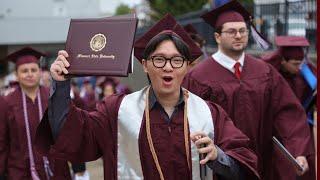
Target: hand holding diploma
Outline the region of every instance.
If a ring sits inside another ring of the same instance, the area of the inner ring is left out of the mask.
[[[306,172],[310,169],[309,168],[307,160],[305,156],[299,156],[297,157],[296,158],[296,162],[300,165],[301,169],[299,168],[295,168],[296,172],[298,176],[302,176]]]
[[[70,65],[68,61],[67,60],[68,56],[69,56],[67,52],[63,50],[61,50],[58,52],[58,56],[51,66],[50,68],[50,72],[53,79],[57,81],[64,81],[66,80],[65,75],[67,75],[69,73],[67,69]]]
[[[298,176],[300,176],[302,175],[309,170],[308,162],[307,161],[305,156],[299,156],[295,158],[291,155],[291,154],[281,143],[277,138],[273,136],[272,140],[275,145],[275,147],[277,147],[286,158],[287,160],[291,162],[295,169]]]

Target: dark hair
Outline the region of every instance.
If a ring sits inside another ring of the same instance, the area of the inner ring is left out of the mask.
[[[181,55],[183,56],[188,60],[192,59],[191,58],[191,55],[189,47],[185,42],[178,37],[174,35],[170,34],[159,34],[149,41],[144,51],[143,58],[145,59],[149,58],[150,54],[152,54],[156,49],[159,45],[161,43],[166,40],[171,40],[174,44]]]
[[[205,41],[200,35],[196,34],[190,34],[190,36],[194,42],[198,43],[200,46],[201,49],[205,43]]]
[[[215,33],[221,34],[223,27],[223,25],[216,27],[214,30]]]

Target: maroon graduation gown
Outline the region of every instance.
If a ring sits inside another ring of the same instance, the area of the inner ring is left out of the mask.
[[[84,97],[82,99],[85,104],[85,109],[89,111],[91,111],[95,110],[96,102],[97,102],[95,97],[95,93],[93,92],[90,92],[86,93]]]
[[[272,157],[273,148],[272,141],[272,136],[277,136],[292,154],[295,157],[302,155],[306,156],[312,154],[310,133],[306,123],[306,116],[302,107],[286,82],[276,70],[270,65],[249,55],[245,55],[245,59],[240,81],[234,74],[219,64],[211,57],[198,65],[190,72],[186,76],[183,84],[185,88],[198,95],[204,99],[212,101],[222,106],[233,121],[235,125],[251,139],[251,146],[258,155],[259,171],[262,178],[268,180],[273,179],[292,179],[295,175],[294,169],[288,164],[285,171],[283,171],[279,174],[274,175],[272,168],[279,168],[276,166],[279,162],[279,157]]]
[[[0,171],[6,171],[9,180],[13,179],[16,180],[29,180],[31,179],[29,158],[25,125],[22,101],[21,88],[19,87],[12,93],[5,97],[5,101],[6,107],[4,112],[1,112],[0,120],[1,124],[0,129],[1,134],[0,148],[1,152],[0,156]],[[39,123],[38,101],[37,97],[34,104],[30,98],[26,97],[27,108],[32,142],[34,142],[37,127]],[[63,180],[66,179],[71,179],[68,166],[66,161],[54,160],[49,157],[50,167],[54,174],[54,175],[51,179]],[[34,156],[36,169],[41,180],[46,180],[46,175],[44,169],[43,158],[36,150],[36,148],[33,148],[33,152]],[[44,110],[47,108],[49,92],[46,88],[40,86],[40,94],[42,103],[42,107]],[[3,150],[6,150],[6,153],[2,153]]]
[[[120,104],[125,95],[114,95],[104,99],[104,101],[97,105],[97,111],[88,113],[87,111],[81,110],[71,105],[67,118],[55,142],[53,142],[50,125],[46,114],[37,130],[36,141],[37,146],[40,152],[56,158],[66,159],[75,162],[92,161],[102,156],[104,167],[104,179],[108,180],[117,179],[117,121]],[[180,108],[169,125],[162,117],[158,109],[152,109],[150,112],[152,135],[155,148],[159,158],[159,162],[163,170],[164,176],[166,180],[181,179],[191,179],[191,172],[188,170],[184,143],[183,124],[183,108]],[[253,177],[256,173],[256,168],[257,164],[255,155],[247,148],[249,139],[245,136],[236,128],[223,110],[217,106],[211,104],[210,108],[214,121],[215,129],[214,142],[226,153],[238,161],[246,172]],[[152,158],[146,138],[145,121],[145,117],[143,117],[139,138],[139,147],[141,164],[144,178],[153,180],[160,179]],[[168,130],[170,125],[171,131]]]
[[[276,51],[262,56],[262,60],[270,64],[275,68],[277,69],[279,73],[283,76],[291,88],[298,99],[299,99],[300,103],[304,103],[305,100],[312,94],[312,90],[304,79],[301,74],[293,75],[292,75],[281,70],[281,62],[283,58],[280,54],[279,50]],[[309,156],[307,158],[309,165],[310,170],[304,175],[303,175],[301,179],[310,180],[315,179],[315,155],[314,153]],[[314,74],[316,74],[316,71],[314,67],[310,64],[307,65],[310,67]],[[310,129],[311,137],[313,137],[313,133],[312,126]],[[312,151],[314,152],[314,147],[312,142]]]
[[[310,94],[312,94],[312,90],[302,76],[302,75],[299,74],[295,75],[291,75],[281,70],[281,60],[283,59],[282,56],[279,55],[280,51],[276,51],[262,56],[261,58],[266,62],[272,65],[278,70],[278,71],[286,80],[295,94],[296,96],[300,101],[302,103],[307,99]],[[308,65],[315,75],[316,75],[316,70],[314,66],[310,64],[308,64]]]
[[[86,109],[86,105],[85,101],[81,98],[78,92],[73,91],[74,95],[74,98],[72,100],[76,107],[83,109]]]
[[[6,175],[7,167],[7,162],[9,147],[9,140],[7,130],[7,125],[5,121],[4,122],[5,117],[5,113],[7,110],[8,109],[3,96],[0,96],[0,180],[2,175],[3,177],[5,173]]]

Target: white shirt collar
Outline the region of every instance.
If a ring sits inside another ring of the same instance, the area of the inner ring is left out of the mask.
[[[244,61],[245,53],[243,52],[238,61],[235,60],[224,54],[222,51],[218,50],[215,54],[212,55],[213,59],[218,63],[230,71],[234,73],[234,65],[238,62],[239,62],[241,66],[240,69],[241,71],[244,64]]]

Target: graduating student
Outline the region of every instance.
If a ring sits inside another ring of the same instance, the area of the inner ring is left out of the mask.
[[[91,83],[89,78],[86,78],[83,82],[81,89],[79,94],[83,101],[84,101],[86,108],[86,110],[91,111],[95,110],[96,98],[96,96],[94,88]]]
[[[0,102],[5,105],[4,110],[1,110],[0,123],[0,140],[0,175],[4,176],[8,179],[30,180],[31,179],[36,180],[55,179],[59,180],[64,179],[71,179],[68,166],[66,160],[61,160],[53,159],[49,157],[40,155],[36,150],[33,145],[35,139],[36,129],[43,115],[44,110],[47,108],[49,93],[47,89],[39,85],[41,72],[39,64],[39,58],[45,54],[28,47],[26,47],[9,55],[6,59],[13,61],[16,65],[16,75],[19,86],[12,92],[8,95],[4,97],[4,102]]]
[[[102,157],[104,166],[104,179],[167,179],[200,179],[200,163],[207,169],[207,178],[212,179],[212,175],[226,179],[238,179],[247,175],[259,177],[256,171],[256,156],[248,147],[249,139],[236,128],[226,114],[219,106],[205,101],[181,87],[182,80],[187,71],[187,64],[201,55],[201,51],[171,15],[167,15],[156,24],[135,43],[135,56],[141,63],[150,80],[151,85],[129,95],[113,95],[105,99],[97,105],[97,111],[89,113],[74,106],[70,101],[69,93],[70,81],[65,79],[64,74],[68,74],[68,55],[66,51],[60,51],[57,58],[51,67],[51,74],[55,81],[54,86],[55,91],[51,97],[48,112],[44,117],[37,131],[37,146],[41,152],[57,158],[66,159],[73,162],[90,161]],[[206,154],[205,159],[199,160],[199,154]]]
[[[120,82],[117,82],[115,78],[111,77],[102,77],[104,78],[103,82],[100,83],[99,86],[101,90],[101,93],[99,95],[99,99],[104,99],[102,98],[108,97],[112,95],[117,93],[117,92],[116,88],[119,83]]]
[[[280,157],[273,157],[273,151],[272,136],[276,136],[294,156],[299,164],[305,169],[301,172],[297,171],[300,175],[304,173],[308,170],[308,164],[305,157],[312,154],[310,133],[306,124],[306,116],[302,107],[286,82],[278,72],[270,65],[245,53],[245,49],[247,45],[249,32],[246,22],[250,20],[251,16],[239,2],[235,1],[230,2],[213,10],[202,16],[206,22],[215,28],[214,36],[218,46],[218,51],[209,58],[198,65],[186,75],[183,85],[187,89],[205,99],[221,105],[231,118],[236,126],[251,139],[251,144],[258,156],[259,168],[259,172],[263,179],[271,180],[272,179],[295,179],[296,173],[294,167],[287,163],[286,170],[278,173],[273,169],[279,169],[278,165]],[[262,45],[261,37],[256,37]],[[257,32],[253,31],[254,35],[258,36]]]
[[[302,104],[311,96],[313,90],[308,83],[301,73],[300,68],[303,62],[305,56],[304,48],[308,48],[309,44],[308,40],[304,37],[290,36],[279,36],[275,38],[275,43],[279,48],[275,51],[271,53],[262,56],[261,58],[268,63],[274,66],[286,80],[295,94]],[[315,67],[311,64],[307,62],[307,64],[314,74],[316,73]]]
[[[302,63],[307,63],[302,65],[304,65],[311,69],[314,74],[316,74],[316,70],[314,66],[307,62],[303,62],[306,55],[303,48],[308,48],[309,44],[308,40],[304,37],[292,36],[279,36],[275,38],[275,43],[279,48],[275,51],[271,53],[262,56],[262,58],[265,62],[269,63],[275,67],[280,73],[288,83],[296,96],[304,107],[305,110],[308,116],[308,122],[311,127],[310,130],[312,136],[313,134],[313,108],[308,109],[309,105],[312,101],[314,89],[309,84],[300,67],[301,67]],[[315,154],[311,154],[311,155],[307,157],[310,169],[303,177],[305,179],[315,179]]]

